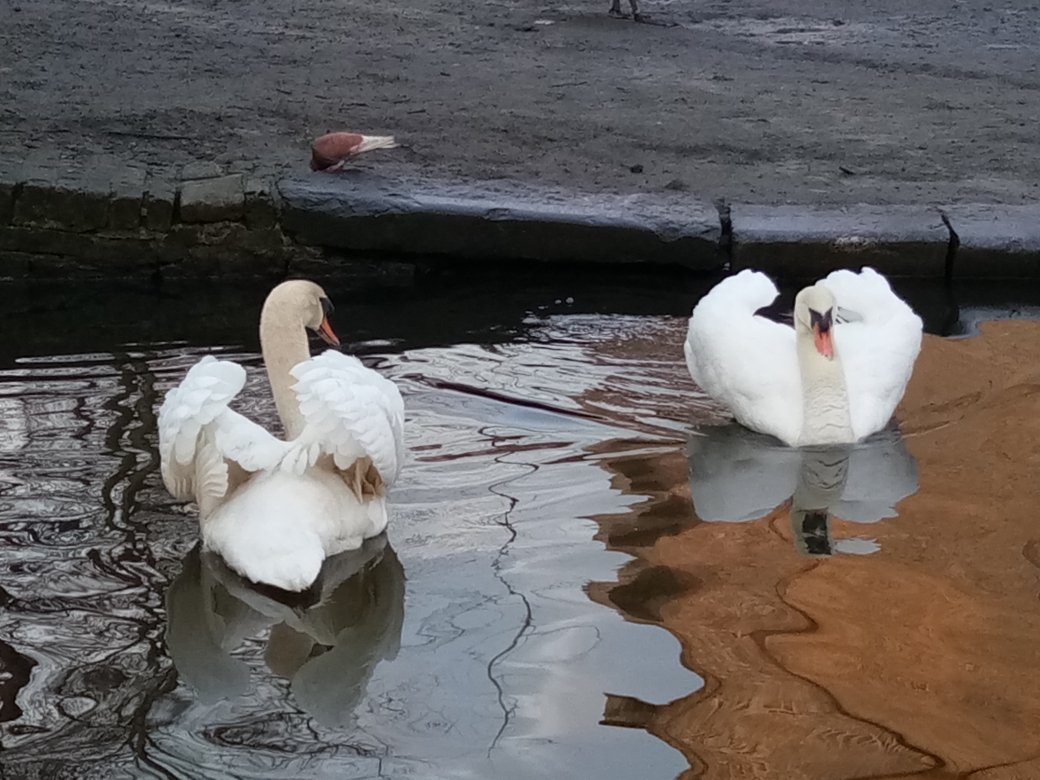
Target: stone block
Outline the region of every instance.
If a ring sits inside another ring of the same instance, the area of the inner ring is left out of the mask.
[[[21,188],[23,179],[23,160],[10,158],[6,154],[0,158],[0,226],[9,225],[13,217],[16,198]]]
[[[11,222],[20,225],[31,225],[76,232],[93,232],[110,228],[117,230],[135,229],[139,226],[144,170],[126,166],[120,159],[112,156],[101,156],[86,159],[80,168],[60,168],[40,166],[27,171],[28,177],[17,200]]]
[[[85,180],[78,174],[70,174],[54,168],[38,168],[26,171],[27,178],[15,203],[11,223],[15,225],[36,225],[79,232],[87,232],[102,229],[107,225],[109,193],[107,183],[99,188],[95,182]]]
[[[10,182],[0,181],[0,226],[8,225],[13,217],[16,191],[20,188],[18,184],[14,182]]]
[[[245,251],[260,255],[282,258],[287,256],[289,246],[289,242],[281,231],[276,228],[268,228],[264,229],[247,229],[238,241],[237,246]]]
[[[865,205],[837,208],[732,204],[730,210],[733,233],[733,269],[756,268],[776,276],[817,278],[837,268],[871,266],[888,275],[928,277],[944,276],[950,236],[937,209],[908,206],[881,207]]]
[[[959,240],[953,268],[955,278],[1040,278],[1040,204],[1009,206],[977,204],[963,204],[942,208]]]
[[[286,239],[279,229],[251,230],[241,223],[211,223],[175,224],[161,242],[161,261],[164,275],[185,277],[230,275],[241,276],[266,276],[285,272],[289,255]]]
[[[32,255],[68,258],[70,263],[74,261],[80,266],[88,266],[103,270],[147,267],[152,264],[153,244],[149,240],[134,238],[118,238],[44,228],[33,225],[0,227],[0,251],[25,253]]]
[[[219,253],[214,252],[203,257],[193,255],[190,247],[162,246],[158,255],[160,272],[163,278],[210,278],[219,276]]]
[[[147,179],[142,203],[143,223],[147,230],[155,232],[167,232],[173,223],[177,193],[173,182],[152,172]]]
[[[279,181],[282,228],[302,244],[352,250],[447,256],[458,259],[491,260],[497,259],[578,262],[662,263],[702,270],[716,269],[720,224],[716,208],[682,195],[592,195],[485,182],[464,185],[420,180],[396,181],[367,173],[348,177],[320,175]]]
[[[192,180],[216,178],[223,176],[224,172],[222,168],[214,162],[210,161],[195,161],[185,165],[181,172],[181,179],[185,181]]]
[[[0,249],[0,280],[11,280],[24,279],[30,275],[33,256],[27,253],[6,250]]]
[[[111,198],[109,202],[108,228],[115,230],[135,230],[141,225],[144,194],[147,172],[143,167],[123,166],[112,178],[110,186]]]
[[[251,228],[270,228],[276,225],[278,221],[278,206],[276,189],[272,180],[254,177],[250,177],[245,180],[244,190],[245,202],[244,212],[246,225]]]
[[[225,276],[284,278],[287,267],[287,260],[279,255],[265,253],[261,254],[239,249],[241,250],[224,250],[219,252],[216,257],[220,275]],[[201,254],[216,248],[197,248],[195,251]]]
[[[179,214],[181,222],[215,222],[240,220],[244,214],[244,203],[243,178],[240,174],[212,179],[185,182],[181,185]]]
[[[164,245],[188,248],[195,246],[237,246],[242,242],[247,231],[246,227],[240,223],[228,222],[216,223],[180,223],[173,225],[163,240]]]

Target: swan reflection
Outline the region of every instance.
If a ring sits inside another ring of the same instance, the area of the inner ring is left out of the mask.
[[[326,559],[308,604],[286,604],[271,592],[255,587],[229,569],[216,555],[193,548],[185,558],[180,575],[171,583],[166,596],[168,616],[166,638],[170,654],[183,680],[197,690],[199,700],[207,704],[244,695],[249,686],[249,666],[233,654],[240,645],[270,628],[263,659],[272,673],[289,680],[297,704],[324,725],[335,727],[347,724],[378,662],[393,659],[398,652],[404,615],[405,572],[384,534],[366,541],[362,548]]]
[[[688,450],[690,490],[696,515],[705,522],[743,522],[762,518],[790,499],[792,527],[797,550],[809,556],[828,556],[836,553],[867,554],[879,549],[875,541],[863,538],[831,539],[831,518],[866,524],[897,516],[896,504],[918,490],[917,466],[897,430],[884,430],[857,444],[798,448],[787,447],[775,439],[735,425],[700,429],[689,438]]]

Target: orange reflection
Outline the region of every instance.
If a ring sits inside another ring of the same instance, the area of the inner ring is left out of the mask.
[[[596,517],[605,544],[636,556],[613,583],[591,583],[588,594],[637,621],[661,623],[681,640],[684,664],[706,678],[704,689],[660,707],[621,697],[607,697],[604,722],[644,728],[682,751],[692,765],[685,778],[776,778],[780,780],[883,777],[1010,779],[1040,778],[1040,497],[1040,323],[1006,322],[985,325],[981,337],[954,342],[928,337],[898,417],[920,474],[920,490],[899,505],[899,516],[868,526],[881,551],[869,556],[802,557],[794,548],[787,504],[756,522],[703,524],[694,516],[688,490],[685,452],[668,449],[651,456],[631,454],[631,443],[607,442],[600,449],[616,488],[649,498],[623,515]],[[834,519],[833,536],[856,536],[864,527]]]

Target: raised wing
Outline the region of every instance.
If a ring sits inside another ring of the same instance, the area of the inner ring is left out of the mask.
[[[246,381],[246,372],[240,365],[206,356],[191,368],[183,381],[168,392],[159,411],[159,445],[162,477],[167,488],[177,499],[198,501],[202,505],[224,497],[228,489],[228,462],[233,462],[246,471],[275,468],[289,447],[261,427],[228,408],[228,402],[240,392]]]
[[[794,329],[755,314],[758,310],[771,304],[778,295],[775,285],[762,273],[746,270],[724,280],[710,291],[696,306],[691,317],[685,348],[687,363],[694,381],[711,397],[731,410],[738,421],[752,429],[772,435],[789,444],[796,444],[802,425],[801,379],[797,361]]]
[[[294,387],[305,422],[304,428],[292,444],[292,450],[283,462],[283,467],[300,474],[322,455],[330,455],[337,469],[345,472],[361,458],[368,458],[385,485],[389,485],[397,478],[404,456],[403,430],[404,407],[401,395],[395,384],[362,364],[357,358],[329,350],[298,365],[290,372],[298,380]]]
[[[843,269],[832,273],[823,281],[833,294],[839,307],[852,313],[853,318],[839,323],[834,330],[835,345],[845,370],[853,432],[858,439],[882,428],[888,423],[902,397],[921,346],[922,321],[904,301],[894,294],[887,280],[872,268],[865,268],[859,273]]]

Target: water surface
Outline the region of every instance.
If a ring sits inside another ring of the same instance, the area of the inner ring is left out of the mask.
[[[251,378],[237,408],[267,425],[276,419],[254,344],[256,293],[198,295],[128,308],[122,322],[91,318],[78,334],[60,296],[16,301],[43,333],[7,342],[0,363],[0,761],[5,777],[312,778],[419,777],[707,778],[974,777],[1000,780],[1040,776],[1040,693],[1032,671],[1040,660],[1040,488],[1035,487],[1040,396],[1039,325],[1025,321],[990,324],[973,340],[928,338],[896,427],[854,448],[796,452],[731,427],[691,384],[680,355],[688,290],[568,302],[565,290],[528,291],[494,301],[458,295],[453,302],[394,300],[337,308],[337,326],[368,363],[399,383],[406,400],[409,460],[391,496],[389,533],[326,565],[317,603],[288,605],[255,590],[198,549],[194,511],[171,500],[158,479],[154,413],[161,395],[203,354],[217,353],[246,364]],[[975,319],[953,317],[960,330],[975,329]]]

